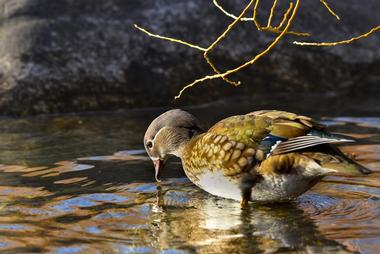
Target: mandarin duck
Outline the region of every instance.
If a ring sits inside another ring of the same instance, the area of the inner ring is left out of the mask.
[[[326,131],[325,127],[308,117],[283,111],[267,110],[257,111],[243,115],[232,116],[218,122],[207,131],[202,129],[198,120],[188,112],[178,109],[173,109],[162,114],[152,121],[147,130],[144,137],[144,146],[155,167],[155,177],[159,182],[166,159],[171,155],[178,156],[181,160],[184,171],[188,178],[197,186],[211,194],[221,197],[240,201],[243,208],[250,201],[260,201],[273,202],[291,200],[307,191],[321,179],[329,173],[360,174],[368,174],[372,171],[365,168],[343,154],[334,144],[354,141],[349,137],[330,133]]]

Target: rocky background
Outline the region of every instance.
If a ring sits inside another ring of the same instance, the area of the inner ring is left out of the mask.
[[[219,80],[204,83],[185,93],[181,100],[174,101],[174,97],[182,86],[200,77],[211,73],[210,68],[204,63],[201,52],[176,44],[149,37],[133,28],[134,22],[156,33],[183,39],[207,47],[224,29],[232,20],[225,16],[209,1],[197,0],[0,0],[0,115],[28,115],[32,114],[127,109],[140,107],[194,105],[232,97],[259,107],[279,107],[287,109],[290,104],[313,109],[330,104],[330,110],[338,114],[359,114],[374,115],[379,114],[380,80],[380,32],[353,44],[329,48],[303,47],[293,45],[289,42],[302,39],[290,35],[269,54],[255,65],[232,77],[243,82],[242,86],[235,88]],[[372,27],[380,24],[380,5],[378,0],[330,0],[330,6],[343,18],[339,23],[317,0],[303,1],[292,29],[312,33],[312,41],[332,41],[344,39],[366,32]],[[231,68],[254,56],[274,38],[272,33],[256,32],[251,22],[238,25],[228,38],[221,43],[211,55],[221,69]],[[248,1],[226,1],[220,1],[226,9],[238,14]],[[265,25],[270,1],[262,1],[259,19]],[[287,3],[280,8],[284,10]]]

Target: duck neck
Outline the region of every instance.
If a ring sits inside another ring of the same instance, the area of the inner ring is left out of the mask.
[[[193,142],[201,133],[202,132],[196,132],[198,133],[194,133],[194,134],[183,139],[178,147],[172,154],[182,159],[182,158],[185,152],[189,150],[189,148]]]

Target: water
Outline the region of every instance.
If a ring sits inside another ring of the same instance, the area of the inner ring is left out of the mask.
[[[178,161],[172,160],[164,175],[167,179],[159,186],[155,184],[152,164],[142,150],[142,137],[149,120],[163,110],[148,110],[124,113],[52,116],[16,119],[2,118],[0,124],[0,253],[57,253],[61,254],[84,253],[163,253],[167,254],[186,253],[306,253],[380,253],[380,173],[376,172],[370,176],[356,177],[329,176],[293,203],[272,205],[253,205],[250,209],[242,211],[236,202],[214,197],[193,186],[185,177]],[[376,171],[380,171],[380,118],[349,118],[338,117],[322,119],[332,130],[358,137],[358,143],[341,148],[346,152],[354,154],[360,162]],[[204,114],[201,108],[194,111],[206,125],[219,119],[226,113]]]

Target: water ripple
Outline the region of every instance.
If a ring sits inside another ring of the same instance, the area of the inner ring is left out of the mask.
[[[0,135],[0,154],[7,158],[8,165],[0,165],[0,253],[162,253],[166,254],[199,253],[344,253],[359,252],[373,254],[380,253],[380,173],[376,172],[368,176],[353,177],[329,176],[319,183],[310,191],[292,203],[270,204],[254,204],[247,209],[241,210],[238,202],[214,197],[194,186],[184,175],[178,162],[170,162],[167,178],[159,184],[155,183],[152,165],[141,146],[141,137],[135,134],[142,129],[135,122],[127,123],[121,117],[112,122],[108,117],[84,119],[81,130],[76,129],[79,118],[69,119],[56,118],[40,122],[34,133],[30,133],[30,127],[23,133],[21,127],[15,132],[13,126]],[[332,118],[328,123],[332,129],[358,137],[358,144],[341,147],[345,152],[355,155],[358,160],[375,171],[380,171],[380,136],[379,127],[380,119]],[[109,128],[109,122],[118,123],[113,133]],[[92,155],[109,154],[102,156]]]

